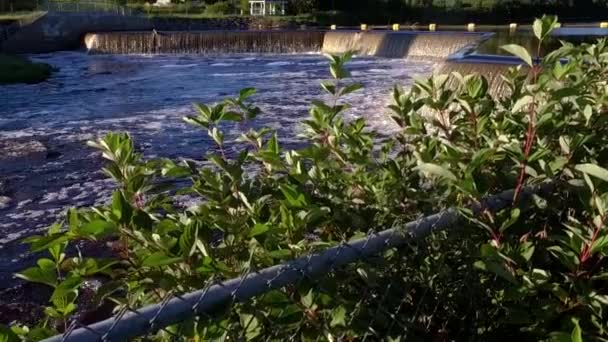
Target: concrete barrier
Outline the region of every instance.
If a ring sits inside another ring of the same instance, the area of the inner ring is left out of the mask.
[[[82,42],[82,38],[87,32],[102,31],[152,30],[154,26],[149,19],[142,17],[131,17],[100,13],[91,14],[81,13],[63,13],[61,14],[47,14],[29,25],[23,27],[2,44],[1,51],[8,53],[44,53],[78,48]]]

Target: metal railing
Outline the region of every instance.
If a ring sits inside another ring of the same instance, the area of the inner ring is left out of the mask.
[[[335,296],[336,290],[325,287],[324,279],[333,277],[335,282],[341,282],[346,268],[351,267],[348,272],[353,272],[352,268],[371,261],[389,250],[398,250],[402,247],[410,245],[432,233],[454,226],[459,219],[458,210],[451,209],[409,223],[404,226],[377,232],[370,232],[366,237],[351,241],[345,241],[334,247],[281,264],[259,270],[250,270],[240,277],[224,281],[211,281],[198,291],[181,295],[173,293],[167,295],[155,305],[139,308],[124,307],[113,317],[91,325],[86,325],[76,320],[72,322],[63,334],[47,339],[48,342],[69,341],[124,341],[142,336],[146,340],[156,333],[166,334],[172,340],[185,339],[179,329],[169,328],[194,319],[209,322],[218,322],[218,311],[229,312],[237,305],[248,307],[255,312],[269,309],[261,306],[265,296],[278,293],[288,300],[280,308],[289,315],[289,301],[293,299],[293,289],[305,282],[318,292],[330,295],[335,304],[341,304],[341,296]],[[364,322],[363,340],[370,338],[375,340],[384,339],[386,331],[406,331],[411,324],[402,313],[405,299],[397,300],[390,296],[391,291],[403,291],[389,281],[373,288],[363,286],[360,293],[355,293],[355,298],[360,298],[354,306],[356,312],[343,313],[349,324],[366,309],[365,316],[370,318]],[[473,208],[473,213],[488,210],[496,211],[512,205],[513,191],[507,191],[490,198]],[[258,321],[241,323],[241,329],[219,325],[228,340],[245,340],[251,326]],[[519,205],[525,206],[532,194],[549,191],[553,185],[547,184],[540,187],[526,189],[522,194]],[[313,327],[317,336],[330,336],[327,325],[319,324]],[[286,340],[286,336],[273,336],[278,333],[269,328],[264,334],[265,340]],[[398,263],[389,268],[395,279],[400,278]],[[252,302],[257,301],[257,308]]]

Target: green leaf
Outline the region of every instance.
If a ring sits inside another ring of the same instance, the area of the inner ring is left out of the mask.
[[[112,213],[117,217],[119,221],[125,223],[130,221],[132,212],[132,208],[130,204],[126,199],[121,191],[115,191],[112,196]]]
[[[245,331],[245,336],[247,341],[252,340],[261,335],[262,330],[262,326],[258,320],[254,315],[245,313],[239,313],[240,323]]]
[[[518,57],[524,61],[527,65],[532,66],[533,66],[532,58],[530,54],[527,50],[527,49],[522,46],[515,44],[509,44],[507,45],[501,46],[501,50],[502,49]]]
[[[313,308],[314,304],[314,293],[312,289],[310,290],[309,290],[305,296],[301,296],[301,302],[303,306],[309,309]]]
[[[540,40],[543,38],[543,24],[542,20],[537,18],[534,22],[533,25],[533,31],[536,38]]]
[[[363,88],[363,84],[361,83],[352,83],[340,90],[340,96],[349,94],[354,92],[358,90]]]
[[[584,173],[595,177],[600,179],[604,181],[608,181],[608,170],[605,169],[595,164],[587,163],[585,164],[579,164],[575,166],[575,169]]]
[[[105,221],[100,219],[86,223],[79,230],[81,234],[96,236],[103,236],[112,234],[117,232],[116,225],[112,222]]]
[[[154,267],[163,266],[172,264],[178,262],[183,259],[179,257],[171,257],[167,256],[164,252],[159,251],[152,254],[146,257],[143,262],[141,266]]]
[[[279,259],[287,259],[292,257],[292,251],[288,249],[281,249],[283,250],[278,250],[272,251],[268,253],[272,258]]]
[[[32,267],[25,270],[16,274],[15,276],[22,279],[32,282],[40,283],[48,285],[54,288],[57,284],[57,275],[55,269],[50,269],[46,268],[44,269],[36,267]]]
[[[572,318],[572,322],[574,325],[574,327],[571,334],[571,338],[572,342],[583,342],[582,331],[580,327],[578,318]]]
[[[303,207],[307,204],[306,199],[303,193],[299,192],[296,187],[289,185],[284,184],[280,185],[280,189],[283,194],[290,205],[297,208]]]
[[[78,289],[81,285],[83,281],[82,277],[76,276],[70,276],[61,282],[56,288],[52,296],[63,296],[68,292]]]
[[[254,237],[265,233],[266,232],[271,228],[266,224],[265,224],[258,223],[254,225],[249,234],[250,237]]]
[[[342,306],[338,306],[338,307],[333,309],[331,314],[332,318],[332,322],[331,320],[330,325],[331,327],[342,326],[346,326],[346,309]]]
[[[280,152],[280,147],[278,142],[278,138],[276,133],[274,133],[269,141],[268,140],[267,147],[268,151],[272,152],[273,154],[278,155]]]
[[[2,324],[0,324],[0,342],[18,342],[22,340],[8,327]]]
[[[517,113],[521,111],[522,109],[533,101],[533,97],[529,95],[527,95],[518,99],[515,103],[511,109],[512,113]]]
[[[233,111],[224,111],[221,117],[222,122],[223,121],[230,121],[239,122],[243,120],[243,118],[241,114],[237,112]]]
[[[58,233],[47,236],[32,236],[23,240],[23,242],[31,244],[31,252],[39,252],[53,247],[54,246],[62,244],[68,241],[69,237],[62,233]]]
[[[596,239],[596,240],[592,245],[591,249],[591,253],[596,254],[594,253],[600,252],[605,249],[608,245],[608,235],[604,235]]]
[[[257,92],[256,88],[250,87],[246,88],[244,88],[240,90],[239,95],[239,99],[242,101],[250,97],[256,93]]]
[[[335,91],[336,89],[335,85],[331,82],[323,81],[325,82],[321,82],[321,87],[328,93],[332,95],[335,95]]]
[[[507,228],[511,227],[514,223],[516,223],[519,218],[520,214],[520,209],[516,208],[515,208],[511,210],[511,211],[509,219],[505,221],[501,224],[500,231],[500,232],[504,232]]]
[[[445,168],[439,165],[431,163],[422,163],[415,168],[423,172],[453,181],[457,181],[456,177],[452,172]]]
[[[39,341],[55,336],[58,332],[45,327],[37,327],[33,329],[27,334],[27,340],[30,341]]]

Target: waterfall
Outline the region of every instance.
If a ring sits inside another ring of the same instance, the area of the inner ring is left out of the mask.
[[[431,58],[444,59],[456,53],[475,48],[483,38],[483,34],[447,32],[377,32],[339,31],[330,31],[325,34],[322,51],[330,53],[342,53],[348,51],[355,51],[360,54],[383,57],[396,58]]]
[[[317,52],[321,50],[324,32],[320,31],[189,31],[182,32],[172,31],[170,32],[124,32],[90,33],[86,35],[84,41],[87,49],[92,53],[105,54],[144,54],[159,53],[170,54],[174,53],[179,54],[189,53],[196,54],[245,53],[292,53]]]
[[[495,62],[473,62],[451,61],[447,61],[442,63],[434,69],[434,74],[450,74],[453,72],[457,72],[463,75],[478,74],[482,75],[487,79],[489,86],[489,93],[494,96],[504,96],[508,95],[508,89],[502,76],[507,74],[510,67],[514,67],[514,65],[510,64]],[[448,81],[448,85],[455,86],[458,81],[451,77]]]
[[[91,33],[86,35],[84,41],[87,49],[92,53],[129,54],[175,53],[211,54],[224,53],[291,53],[314,52],[343,53],[347,51],[354,51],[358,54],[392,58],[431,58],[444,59],[456,53],[472,49],[483,39],[483,35],[472,33],[438,32],[403,32],[315,31],[221,31],[201,31],[125,32]]]

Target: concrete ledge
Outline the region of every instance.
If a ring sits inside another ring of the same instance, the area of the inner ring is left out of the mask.
[[[88,32],[94,31],[111,30],[119,31],[126,30],[152,30],[153,26],[152,22],[146,18],[140,17],[130,17],[108,14],[65,13],[60,15],[56,14],[48,14],[41,17],[29,25],[23,27],[2,43],[1,50],[6,53],[44,53],[78,48],[84,35]]]

